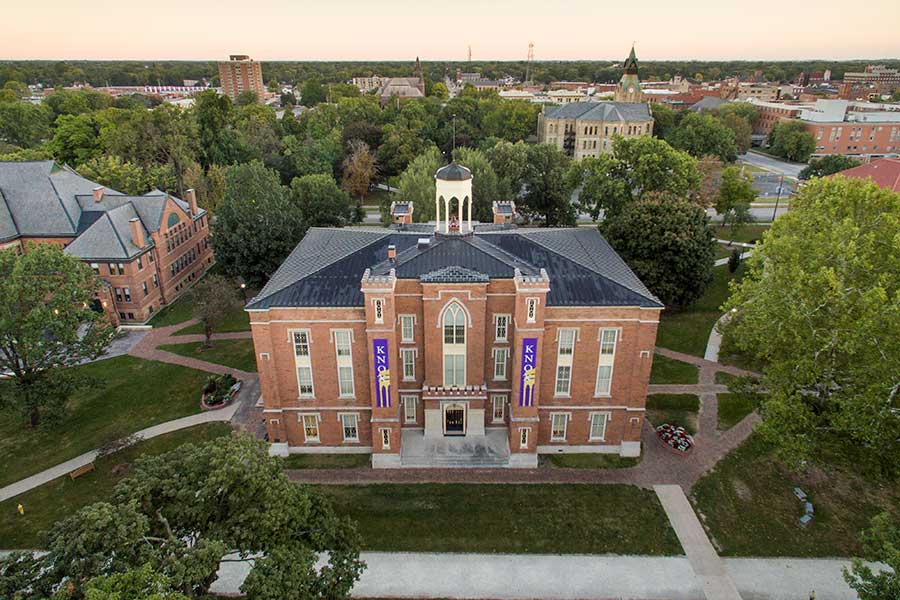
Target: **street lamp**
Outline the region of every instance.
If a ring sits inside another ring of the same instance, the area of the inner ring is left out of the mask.
[[[238,277],[239,287],[240,287],[244,302],[246,303],[247,301],[246,283],[243,279],[242,277]]]

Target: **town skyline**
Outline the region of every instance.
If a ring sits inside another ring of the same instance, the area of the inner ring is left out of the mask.
[[[529,42],[535,43],[535,60],[616,60],[635,42],[642,60],[877,60],[900,56],[900,41],[893,34],[893,24],[900,21],[900,5],[886,0],[871,2],[866,8],[873,17],[865,28],[847,28],[842,4],[833,0],[821,3],[815,11],[765,0],[749,12],[739,5],[723,6],[704,0],[676,5],[648,1],[637,10],[625,5],[604,6],[585,0],[566,1],[551,14],[537,0],[503,0],[484,6],[471,0],[461,0],[451,12],[443,6],[396,0],[377,3],[343,0],[325,5],[269,0],[254,5],[252,11],[235,2],[183,4],[162,0],[153,12],[139,12],[125,5],[76,6],[53,1],[48,11],[36,11],[29,5],[16,4],[7,9],[8,34],[0,43],[0,58],[11,60],[215,60],[236,52],[249,53],[259,60],[349,61],[404,60],[418,54],[425,61],[466,59],[471,45],[473,60],[525,60]],[[823,43],[822,32],[840,32]],[[78,36],[71,35],[71,24],[78,23]],[[780,23],[791,35],[777,35]],[[449,35],[434,35],[436,29]]]

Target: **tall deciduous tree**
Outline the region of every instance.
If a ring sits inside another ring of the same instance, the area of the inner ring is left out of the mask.
[[[75,371],[66,368],[101,355],[112,338],[113,332],[104,315],[93,310],[94,294],[101,286],[100,280],[86,264],[66,254],[56,244],[34,244],[20,257],[12,250],[0,251],[0,371],[11,374],[10,385],[0,386],[0,402],[26,417],[31,427],[36,427],[44,421],[58,419],[63,415],[70,395],[83,382]]]
[[[481,123],[483,136],[490,136],[512,142],[523,140],[535,133],[537,125],[537,117],[540,111],[539,107],[533,103],[521,100],[499,100],[484,116]]]
[[[329,174],[314,174],[296,178],[292,181],[290,190],[291,196],[291,202],[299,208],[304,231],[309,227],[336,226],[342,226],[347,224],[354,218],[354,211],[349,196],[339,188],[337,184]]]
[[[233,129],[233,104],[228,96],[219,94],[215,91],[211,90],[196,94],[193,115],[196,120],[200,145],[200,161],[204,168],[214,164],[227,165],[237,160],[240,154],[236,135]]]
[[[659,195],[629,203],[603,223],[603,231],[609,242],[653,293],[668,307],[687,307],[701,296],[712,279],[715,244],[704,209],[683,199]]]
[[[482,222],[492,222],[493,216],[492,206],[494,201],[506,199],[502,193],[499,179],[485,154],[477,149],[464,147],[455,149],[453,158],[460,164],[470,169],[473,175],[472,208],[473,219]]]
[[[365,142],[360,140],[354,140],[349,143],[348,153],[343,163],[343,174],[341,186],[346,193],[357,199],[357,212],[362,213],[362,205],[368,193],[372,181],[376,174],[376,159]]]
[[[219,275],[209,274],[191,288],[187,299],[192,308],[192,316],[201,322],[205,339],[204,347],[209,347],[211,343],[211,336],[216,329],[221,326],[240,303],[233,286],[229,280]]]
[[[512,143],[502,140],[486,150],[486,155],[498,177],[499,193],[504,199],[515,200],[521,192],[524,182],[526,167],[528,163],[528,146],[522,141]]]
[[[412,203],[414,208],[413,213],[413,219],[417,222],[425,222],[435,219],[435,188],[434,175],[438,168],[443,164],[443,160],[437,148],[431,147],[412,161],[400,177],[398,187],[397,200]]]
[[[560,150],[545,143],[528,147],[528,160],[524,173],[524,184],[525,190],[521,205],[522,212],[533,218],[541,218],[547,227],[575,225],[577,219],[577,212],[571,200],[572,186],[567,176],[571,160]]]
[[[860,161],[843,155],[829,155],[816,159],[810,160],[809,164],[799,174],[800,180],[807,180],[816,177],[822,177],[836,173],[860,165]]]
[[[800,121],[787,121],[774,124],[768,140],[772,153],[795,162],[807,162],[815,148],[815,140],[812,134],[806,130],[806,125]]]
[[[141,195],[155,188],[162,190],[173,191],[176,185],[174,175],[168,165],[153,165],[145,167],[127,162],[116,156],[103,155],[93,158],[82,164],[78,165],[77,170],[83,177],[109,187],[124,194]],[[190,172],[189,168],[186,175]]]
[[[668,135],[667,140],[674,148],[686,151],[695,157],[702,157],[708,155],[714,155],[724,162],[733,162],[737,157],[737,149],[734,132],[718,119],[708,114],[692,113],[683,117],[679,123]]]
[[[89,590],[143,587],[151,580],[191,598],[205,598],[222,558],[229,553],[231,561],[246,561],[252,565],[242,590],[250,600],[302,599],[346,599],[365,566],[359,559],[359,537],[350,521],[336,517],[328,502],[310,487],[295,485],[284,474],[279,460],[268,456],[266,445],[247,436],[231,436],[198,445],[186,444],[162,455],[139,457],[132,474],[116,486],[113,503],[94,503],[57,523],[50,532],[45,556],[18,553],[0,560],[0,591],[7,591],[12,598],[48,598],[61,586],[77,598]],[[325,556],[323,568],[315,568],[320,556]]]
[[[812,458],[825,447],[851,455],[857,463],[897,473],[900,462],[900,249],[896,242],[900,224],[900,196],[870,182],[853,179],[813,179],[792,201],[791,211],[778,218],[748,262],[749,270],[725,306],[735,312],[725,331],[736,347],[765,363],[762,383],[768,392],[762,402],[762,433],[779,447],[783,456],[793,462]]]
[[[900,597],[900,524],[892,520],[888,513],[881,513],[872,519],[871,528],[863,533],[864,550],[869,561],[882,563],[891,569],[874,569],[859,558],[853,558],[850,570],[843,568],[844,579],[853,590],[857,592],[860,600],[894,600]]]
[[[757,194],[753,187],[753,180],[751,174],[742,172],[741,168],[734,166],[723,169],[715,208],[720,215],[724,215],[738,205],[748,205],[755,199]]]
[[[281,184],[277,172],[266,168],[258,160],[250,163],[230,167],[225,177],[225,194],[217,210],[212,241],[218,263],[230,276],[242,276],[248,283],[259,285],[265,282],[274,272],[300,240],[305,230],[300,207],[290,199],[288,190]]]

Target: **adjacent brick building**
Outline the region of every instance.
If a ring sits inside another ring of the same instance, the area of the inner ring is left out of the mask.
[[[220,83],[223,93],[227,95],[234,101],[245,91],[251,91],[256,93],[257,101],[262,103],[265,99],[266,89],[263,82],[261,63],[254,61],[247,55],[231,55],[228,61],[222,61],[218,63],[218,67]]]
[[[269,439],[275,452],[372,452],[374,467],[410,466],[410,448],[436,452],[458,441],[478,449],[484,439],[501,440],[497,461],[508,466],[536,466],[539,453],[594,452],[634,456],[640,454],[640,433],[661,305],[595,229],[519,229],[512,224],[515,205],[496,202],[494,224],[471,222],[472,177],[468,169],[452,163],[436,172],[436,222],[413,225],[407,214],[395,216],[392,228],[312,228],[259,294],[248,305]]]
[[[0,249],[14,249],[18,252],[26,251],[28,243],[53,243],[90,265],[103,281],[103,287],[96,299],[96,310],[105,310],[115,324],[140,323],[181,294],[213,264],[207,212],[198,207],[193,189],[186,192],[187,202],[155,189],[142,196],[129,196],[87,180],[68,167],[60,167],[52,161],[32,162],[0,162]]]

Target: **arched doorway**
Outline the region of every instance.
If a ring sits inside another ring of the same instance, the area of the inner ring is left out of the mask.
[[[443,406],[443,421],[444,435],[451,436],[457,435],[464,436],[466,432],[466,408],[465,404],[459,403],[450,403]]]

